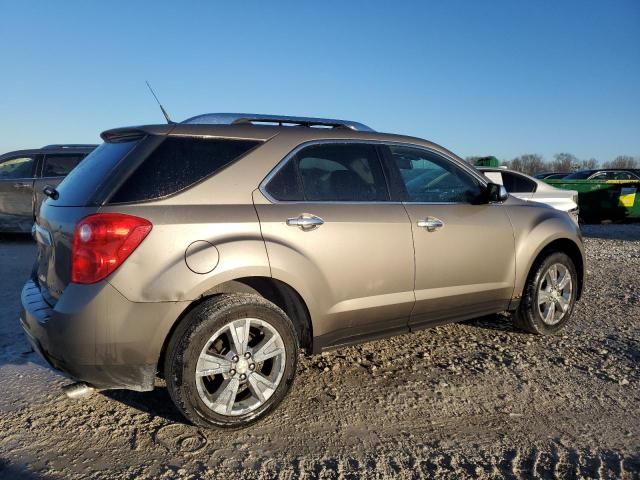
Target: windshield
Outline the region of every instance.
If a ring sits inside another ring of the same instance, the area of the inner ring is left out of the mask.
[[[55,205],[66,206],[85,206],[91,200],[93,195],[104,180],[124,157],[137,145],[139,138],[133,141],[112,143],[104,143],[81,161],[60,184],[57,189],[60,195],[59,199],[55,201]]]

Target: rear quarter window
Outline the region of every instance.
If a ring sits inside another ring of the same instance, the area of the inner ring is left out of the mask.
[[[215,139],[202,139],[187,137],[168,137],[155,149],[129,177],[111,198],[110,203],[120,203],[150,200],[161,198],[181,191],[227,166],[261,143],[257,141],[247,140]]]
[[[503,179],[503,183],[505,187],[508,192],[519,193],[531,193],[535,191],[537,186],[535,182],[526,178],[526,177],[508,172],[501,172]]]

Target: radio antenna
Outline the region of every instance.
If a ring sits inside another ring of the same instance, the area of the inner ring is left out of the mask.
[[[145,80],[146,84],[161,110],[168,124],[175,124],[175,122],[171,120],[167,112],[163,106],[160,102],[157,96],[151,86],[149,82]]]

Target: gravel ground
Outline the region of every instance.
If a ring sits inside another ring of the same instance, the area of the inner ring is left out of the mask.
[[[110,391],[77,402],[62,397],[59,387],[68,381],[47,369],[27,345],[17,325],[20,288],[29,271],[35,246],[26,239],[0,240],[0,266],[4,287],[0,295],[0,478],[238,478],[424,478],[510,478],[531,477],[554,478],[640,478],[640,224],[585,226],[588,266],[586,290],[564,335],[543,338],[515,331],[508,318],[494,316],[374,342],[302,359],[294,389],[275,414],[247,429],[238,431],[207,431],[187,425],[174,408],[164,387],[145,393]]]

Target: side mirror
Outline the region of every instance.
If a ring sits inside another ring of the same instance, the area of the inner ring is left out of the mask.
[[[508,199],[508,193],[504,186],[499,184],[491,183],[487,183],[487,201],[491,203],[494,202],[502,202]]]

